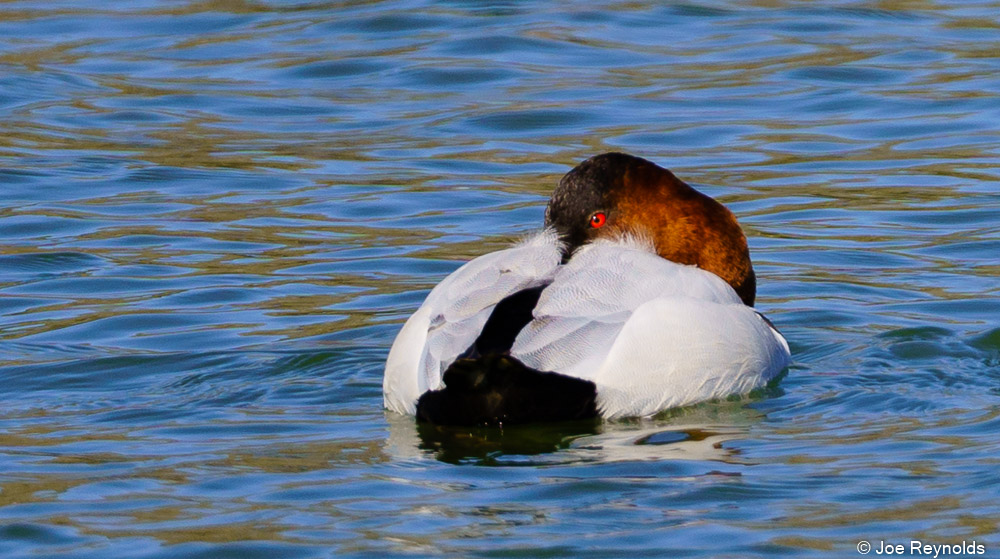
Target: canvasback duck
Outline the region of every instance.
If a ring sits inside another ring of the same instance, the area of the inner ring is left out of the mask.
[[[787,342],[767,319],[754,309],[756,282],[746,238],[731,211],[648,160],[621,153],[607,153],[587,159],[563,177],[547,205],[544,230],[513,247],[474,258],[439,283],[401,329],[388,355],[383,386],[386,408],[437,424],[492,425],[602,417],[609,419],[652,415],[666,409],[748,392],[767,383],[787,367],[791,356]]]

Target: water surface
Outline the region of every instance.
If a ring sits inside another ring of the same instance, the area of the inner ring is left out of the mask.
[[[308,557],[400,555],[634,557],[856,556],[857,542],[984,543],[989,556],[1000,548],[1000,221],[1000,4],[993,2],[693,2],[689,3],[261,2],[4,2],[0,8],[0,554],[6,557]],[[423,429],[381,409],[381,368],[396,331],[435,283],[468,259],[538,229],[548,194],[561,175],[587,156],[619,149],[654,160],[733,208],[749,236],[759,283],[758,303],[791,342],[795,363],[780,384],[749,397],[673,411],[651,420],[491,431]]]

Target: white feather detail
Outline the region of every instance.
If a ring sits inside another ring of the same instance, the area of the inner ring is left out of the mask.
[[[530,367],[592,381],[597,385],[599,407],[604,417],[645,416],[667,408],[748,391],[764,384],[787,366],[790,357],[786,341],[751,308],[746,306],[728,284],[710,272],[664,260],[653,252],[651,244],[641,238],[627,237],[598,241],[580,248],[571,260],[557,272],[551,285],[545,289],[534,311],[534,320],[520,332],[510,353]]]
[[[556,372],[588,380],[593,378],[625,323],[639,306],[649,301],[668,296],[685,296],[712,302],[743,305],[739,298],[729,285],[715,275],[695,267],[677,264],[666,260],[653,253],[651,245],[634,236],[616,240],[601,240],[582,247],[556,274],[552,284],[544,290],[534,311],[535,319],[522,330],[511,349],[511,354],[535,369]]]
[[[598,406],[603,417],[610,418],[652,415],[662,410],[747,392],[764,385],[789,365],[790,357],[786,341],[751,308],[740,304],[723,304],[684,297],[667,297],[653,300],[639,307],[625,324],[593,379],[598,387]]]
[[[401,413],[415,414],[416,402],[422,393],[439,388],[444,370],[475,341],[496,304],[516,291],[549,283],[560,263],[562,246],[555,231],[548,229],[523,240],[511,248],[483,255],[463,265],[433,288],[419,309],[407,320],[394,342],[387,360],[383,384],[384,404],[388,409]]]

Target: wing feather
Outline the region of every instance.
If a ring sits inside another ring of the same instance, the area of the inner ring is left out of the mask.
[[[625,324],[594,378],[598,388],[598,405],[602,416],[609,418],[651,415],[662,410],[735,394],[744,394],[765,384],[788,366],[790,358],[787,342],[753,309],[741,304],[723,304],[684,297],[666,297],[653,300],[641,306]]]
[[[640,239],[625,238],[617,240],[601,240],[583,247],[557,272],[551,285],[544,290],[534,311],[535,319],[524,328],[515,341],[510,353],[530,367],[545,371],[554,371],[591,381],[611,345],[630,316],[640,305],[657,298],[677,295],[722,303],[742,303],[731,287],[715,275],[697,268],[673,263],[656,255],[651,246]]]
[[[383,387],[385,407],[400,413],[415,413],[417,398],[426,391],[440,388],[443,371],[475,341],[497,303],[506,297],[521,290],[546,284],[551,280],[561,260],[561,246],[555,231],[546,230],[514,247],[481,256],[465,264],[446,278],[431,291],[419,309],[407,320],[393,344],[387,360]]]
[[[598,387],[598,404],[604,417],[649,415],[665,408],[747,391],[760,386],[787,366],[789,355],[785,340],[751,308],[744,305],[733,289],[717,276],[692,266],[684,266],[660,258],[646,242],[628,238],[612,241],[599,241],[583,247],[556,274],[551,285],[544,290],[534,312],[534,319],[520,332],[510,352],[527,366],[544,371],[552,371],[594,382]]]

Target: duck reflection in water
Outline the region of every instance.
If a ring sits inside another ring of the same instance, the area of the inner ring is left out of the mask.
[[[429,457],[447,463],[491,466],[508,465],[544,465],[580,462],[607,462],[649,460],[707,461],[716,464],[708,469],[716,472],[719,463],[744,466],[748,462],[730,442],[748,438],[752,427],[764,419],[764,414],[750,406],[747,398],[704,404],[665,412],[653,418],[607,421],[597,419],[566,422],[540,423],[505,427],[487,426],[468,427],[435,425],[392,413],[385,414],[389,424],[389,436],[385,445],[385,452],[395,460],[417,460]]]

